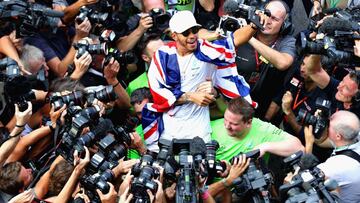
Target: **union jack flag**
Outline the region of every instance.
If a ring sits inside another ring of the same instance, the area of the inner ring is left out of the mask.
[[[157,143],[161,134],[164,129],[162,118],[162,113],[166,112],[170,112],[174,109],[174,105],[184,92],[181,91],[181,81],[179,65],[177,59],[177,55],[176,42],[171,42],[155,51],[148,73],[150,91],[155,102],[146,104],[142,112],[142,123],[145,141],[149,150],[156,149]],[[238,74],[235,61],[236,51],[233,42],[233,35],[229,37],[211,42],[205,40],[199,39],[197,48],[194,52],[194,55],[198,60],[214,64],[218,67],[215,74],[214,86],[225,96],[229,98],[235,98],[241,96],[245,98],[249,103],[256,107],[256,103],[251,100],[250,94],[250,88],[244,78]]]

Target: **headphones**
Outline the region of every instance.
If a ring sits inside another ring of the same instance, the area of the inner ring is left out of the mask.
[[[281,3],[285,9],[286,11],[286,15],[283,23],[280,29],[280,32],[278,32],[282,35],[287,35],[292,33],[293,31],[293,26],[291,22],[291,11],[289,7],[286,2],[285,2],[281,0],[272,0],[266,4],[265,8],[267,7],[269,3],[274,2],[276,1]]]

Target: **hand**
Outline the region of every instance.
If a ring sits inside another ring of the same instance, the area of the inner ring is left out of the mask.
[[[216,94],[216,90],[213,87],[213,85],[211,80],[208,80],[199,84],[196,90],[196,92],[203,92],[208,93],[214,95]]]
[[[322,12],[321,4],[319,0],[315,0],[313,3],[313,9],[312,16],[314,16]]]
[[[247,168],[248,167],[250,162],[250,158],[246,159],[246,155],[244,154],[243,154],[238,157],[236,157],[234,158],[234,162],[232,166],[231,167],[228,177],[226,179],[226,183],[227,181],[228,185],[231,185],[234,180],[243,174],[243,173]]]
[[[129,133],[131,140],[131,144],[130,148],[134,149],[138,149],[142,147],[144,144],[141,138],[137,132],[131,132],[133,133]]]
[[[33,189],[29,189],[17,195],[10,200],[9,203],[31,203],[35,197],[35,194]]]
[[[120,66],[118,62],[113,58],[111,58],[109,63],[104,67],[103,73],[105,78],[110,85],[114,85],[118,82],[117,78],[117,74],[118,74],[120,70]]]
[[[60,109],[56,111],[54,110],[55,108],[53,104],[51,104],[51,109],[49,113],[51,122],[52,123],[52,127],[55,128],[56,126],[57,119],[58,119],[66,108],[66,104],[61,107]]]
[[[93,4],[98,2],[100,0],[80,0],[83,4],[84,5],[88,5]]]
[[[91,24],[87,17],[86,17],[84,21],[80,24],[75,23],[75,27],[76,31],[75,40],[73,41],[77,41],[85,37],[87,37],[91,29]]]
[[[151,190],[149,189],[146,190],[146,191],[149,197],[150,201],[150,203],[153,203],[155,199],[155,197]]]
[[[292,95],[290,91],[288,91],[283,95],[282,102],[282,109],[285,114],[285,115],[289,115],[291,111],[291,105],[293,101],[293,99]]]
[[[175,187],[176,189],[176,183],[173,183],[170,187],[166,188],[164,192],[165,192],[166,199],[169,200],[173,200],[175,196],[176,192]]]
[[[124,161],[124,158],[123,158],[119,160],[119,164],[114,168],[116,168],[115,171],[116,171],[115,174],[118,175],[125,173],[128,173],[131,169],[133,166],[134,165],[140,161],[136,159],[132,159]]]
[[[230,171],[231,167],[230,163],[224,160],[222,160],[220,161],[226,165],[226,167],[225,171],[221,173],[222,172],[218,172],[219,176],[222,178],[224,178],[228,176]]]
[[[17,51],[21,51],[21,50],[23,46],[23,39],[21,38],[16,38],[16,32],[14,29],[14,31],[10,33],[9,37],[11,41],[17,50]]]
[[[149,29],[149,28],[153,26],[153,21],[151,17],[150,17],[148,13],[142,13],[141,18],[139,22],[138,29],[142,30],[140,31],[144,33]]]
[[[77,77],[74,79],[80,79],[82,76],[88,69],[92,61],[92,56],[86,51],[85,53],[78,58],[76,56],[74,59],[75,69],[73,73],[72,72],[72,77]],[[78,54],[78,51],[77,50],[75,56],[79,55]]]
[[[109,192],[107,194],[103,194],[101,190],[97,189],[96,190],[99,196],[102,203],[116,203],[117,197],[117,192],[115,190],[114,185],[109,182],[107,182],[110,187]]]
[[[268,16],[263,12],[258,10],[254,12],[259,16],[260,20],[259,20],[261,25],[264,26],[266,25],[269,18],[269,16]]]
[[[32,114],[32,103],[28,101],[28,103],[27,101],[28,107],[25,111],[21,112],[17,104],[15,104],[15,113],[16,121],[16,125],[21,126],[23,126],[28,123],[29,120]]]
[[[304,131],[305,141],[306,145],[313,145],[315,141],[315,138],[313,134],[313,126],[311,125],[307,126],[304,127]]]
[[[314,27],[319,28],[321,26],[325,19],[333,17],[332,15],[328,15],[326,16],[317,22],[316,26]]]
[[[201,92],[192,92],[190,93],[185,93],[187,94],[190,101],[200,106],[207,106],[211,103],[215,101],[217,101],[216,100],[215,96],[209,93]]]
[[[128,196],[129,191],[129,187],[127,187],[123,193],[119,193],[123,195],[121,195],[118,203],[130,203],[131,200],[133,196],[134,195],[130,194]]]
[[[90,203],[90,200],[88,196],[81,191],[79,192],[75,195],[74,200],[78,198],[80,198],[86,203]]]
[[[354,49],[354,54],[358,57],[360,57],[360,40],[359,39],[355,39],[357,40],[354,40],[355,44]]]
[[[74,165],[76,170],[80,173],[90,161],[90,153],[87,147],[85,146],[84,145],[85,153],[85,157],[86,158],[82,159],[78,156],[78,152],[79,151],[75,150],[73,155],[74,157]]]
[[[160,203],[164,202],[163,201],[164,194],[163,187],[162,183],[158,180],[154,180],[157,184],[158,185],[156,194],[155,195],[155,202]]]
[[[119,189],[118,193],[120,194],[124,194],[126,190],[126,189],[130,188],[132,179],[133,177],[133,175],[131,175],[131,170],[130,170],[125,177],[119,188]]]

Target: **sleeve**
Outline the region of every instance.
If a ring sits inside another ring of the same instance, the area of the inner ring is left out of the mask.
[[[288,36],[284,38],[281,40],[278,51],[283,53],[287,53],[288,54],[295,58],[296,56],[296,48],[295,44],[296,40],[294,37]]]
[[[266,122],[263,123],[265,123],[264,125],[266,126],[261,126],[265,129],[263,133],[263,142],[276,142],[286,140],[287,135],[288,136],[293,136],[289,134],[281,129],[278,128],[270,123]]]
[[[337,90],[336,90],[340,82],[341,81],[334,79],[336,78],[330,77],[330,79],[329,83],[323,90],[326,94],[328,97],[329,98],[335,98],[335,93],[336,95]]]
[[[36,36],[26,38],[25,41],[26,44],[29,44],[38,48],[43,51],[44,56],[46,61],[47,62],[52,59],[58,56],[56,54],[54,51],[48,44],[48,42],[39,35],[34,35]]]

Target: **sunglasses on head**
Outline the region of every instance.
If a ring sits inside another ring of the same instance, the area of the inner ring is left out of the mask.
[[[197,34],[200,29],[200,27],[199,26],[196,26],[192,27],[181,33],[184,37],[186,37],[190,35],[190,32],[194,34]]]

